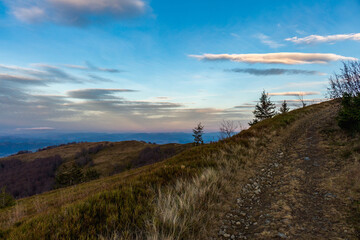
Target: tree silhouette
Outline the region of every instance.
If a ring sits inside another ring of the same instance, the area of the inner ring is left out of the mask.
[[[197,146],[201,144],[203,144],[203,140],[202,138],[204,126],[203,126],[200,121],[200,123],[193,129],[193,133],[194,141],[195,145]]]
[[[284,100],[280,108],[280,112],[281,114],[289,112],[290,108],[289,110],[286,100]]]
[[[269,97],[265,90],[264,90],[261,95],[259,103],[255,106],[255,110],[253,112],[255,119],[252,120],[254,121],[249,122],[249,125],[252,125],[256,123],[265,119],[273,117],[275,114],[275,104],[271,102]]]

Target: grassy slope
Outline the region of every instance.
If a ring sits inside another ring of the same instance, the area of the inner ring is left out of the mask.
[[[193,192],[198,195],[202,194],[206,196],[207,192],[201,191],[208,177],[229,179],[228,183],[238,180],[241,172],[245,179],[251,172],[248,168],[271,143],[271,138],[281,135],[291,124],[306,115],[323,108],[331,108],[334,102],[327,102],[291,112],[262,122],[224,142],[214,143],[188,149],[176,156],[163,162],[128,171],[109,177],[72,187],[61,189],[36,196],[19,200],[16,206],[0,211],[0,236],[16,239],[40,239],[44,238],[57,239],[61,238],[72,239],[96,239],[102,236],[107,236],[132,239],[137,235],[143,237],[149,233],[148,225],[155,226],[158,232],[154,239],[165,236],[167,231],[176,232],[180,239],[196,235],[200,230],[182,228],[181,232],[177,232],[177,222],[175,227],[168,223],[162,224],[164,220],[158,217],[159,206],[165,203],[159,195],[161,191],[169,192],[173,189],[179,188],[179,196],[183,197],[182,193],[187,192],[192,185],[198,186],[198,190]],[[193,201],[200,206],[209,206],[211,202],[201,203],[194,196]],[[211,214],[211,208],[207,207],[207,214]],[[221,193],[222,186],[217,186],[217,190]],[[212,200],[212,195],[202,199]],[[206,231],[206,223],[200,222],[204,227]],[[186,185],[181,185],[181,181],[186,182]],[[219,161],[219,155],[223,160]]]

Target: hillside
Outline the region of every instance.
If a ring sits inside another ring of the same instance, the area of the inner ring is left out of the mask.
[[[292,111],[261,122],[233,137],[224,141],[185,149],[180,153],[164,161],[125,171],[115,175],[18,200],[15,206],[0,210],[0,237],[11,239],[267,239],[273,238],[312,239],[358,239],[360,227],[360,175],[359,164],[360,154],[359,135],[350,136],[337,126],[336,117],[339,107],[339,102],[331,101]],[[113,151],[107,150],[108,157],[104,157],[102,150],[94,155],[94,166],[104,170],[103,176],[111,169],[104,159],[111,158]],[[65,148],[58,152],[70,160],[72,155]],[[30,157],[25,155],[23,161],[31,161]]]
[[[90,170],[96,173],[100,178],[113,175],[130,169],[139,167],[157,162],[173,156],[190,147],[192,144],[169,144],[159,145],[136,141],[112,142],[66,144],[56,147],[49,147],[37,152],[14,155],[9,157],[0,158],[0,188],[6,186],[7,190],[14,196],[18,198],[34,195],[51,190],[55,187],[62,187],[56,186],[55,177],[62,173],[73,169],[74,163],[78,167],[85,173]]]

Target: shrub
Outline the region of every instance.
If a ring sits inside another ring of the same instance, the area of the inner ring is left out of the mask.
[[[83,178],[85,182],[88,181],[94,180],[99,178],[100,176],[100,174],[94,169],[89,169],[84,173],[84,177]]]
[[[88,170],[84,172],[83,170],[78,164],[74,163],[73,165],[69,167],[67,166],[63,166],[58,172],[55,179],[56,181],[56,188],[60,188],[68,186],[70,186],[89,181],[96,179],[98,179],[100,175],[95,169],[88,169]]]
[[[338,124],[341,128],[351,132],[360,132],[360,94],[354,97],[353,97],[349,94],[346,93],[343,98],[342,101],[342,108],[339,113],[338,118]]]
[[[5,187],[3,187],[0,193],[0,209],[5,208],[11,206],[13,206],[15,204],[15,200],[13,196],[10,194],[6,192]]]

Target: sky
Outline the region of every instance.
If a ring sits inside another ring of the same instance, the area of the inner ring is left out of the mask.
[[[33,131],[88,132],[188,132],[199,122],[203,122],[206,131],[217,131],[222,120],[240,121],[245,128],[252,117],[252,111],[263,90],[270,94],[272,101],[279,104],[285,99],[293,108],[300,107],[299,96],[310,104],[326,100],[326,90],[329,76],[340,69],[343,61],[352,61],[360,58],[360,2],[356,0],[292,1],[186,0],[180,1],[148,0],[0,0],[0,133],[17,133]]]

